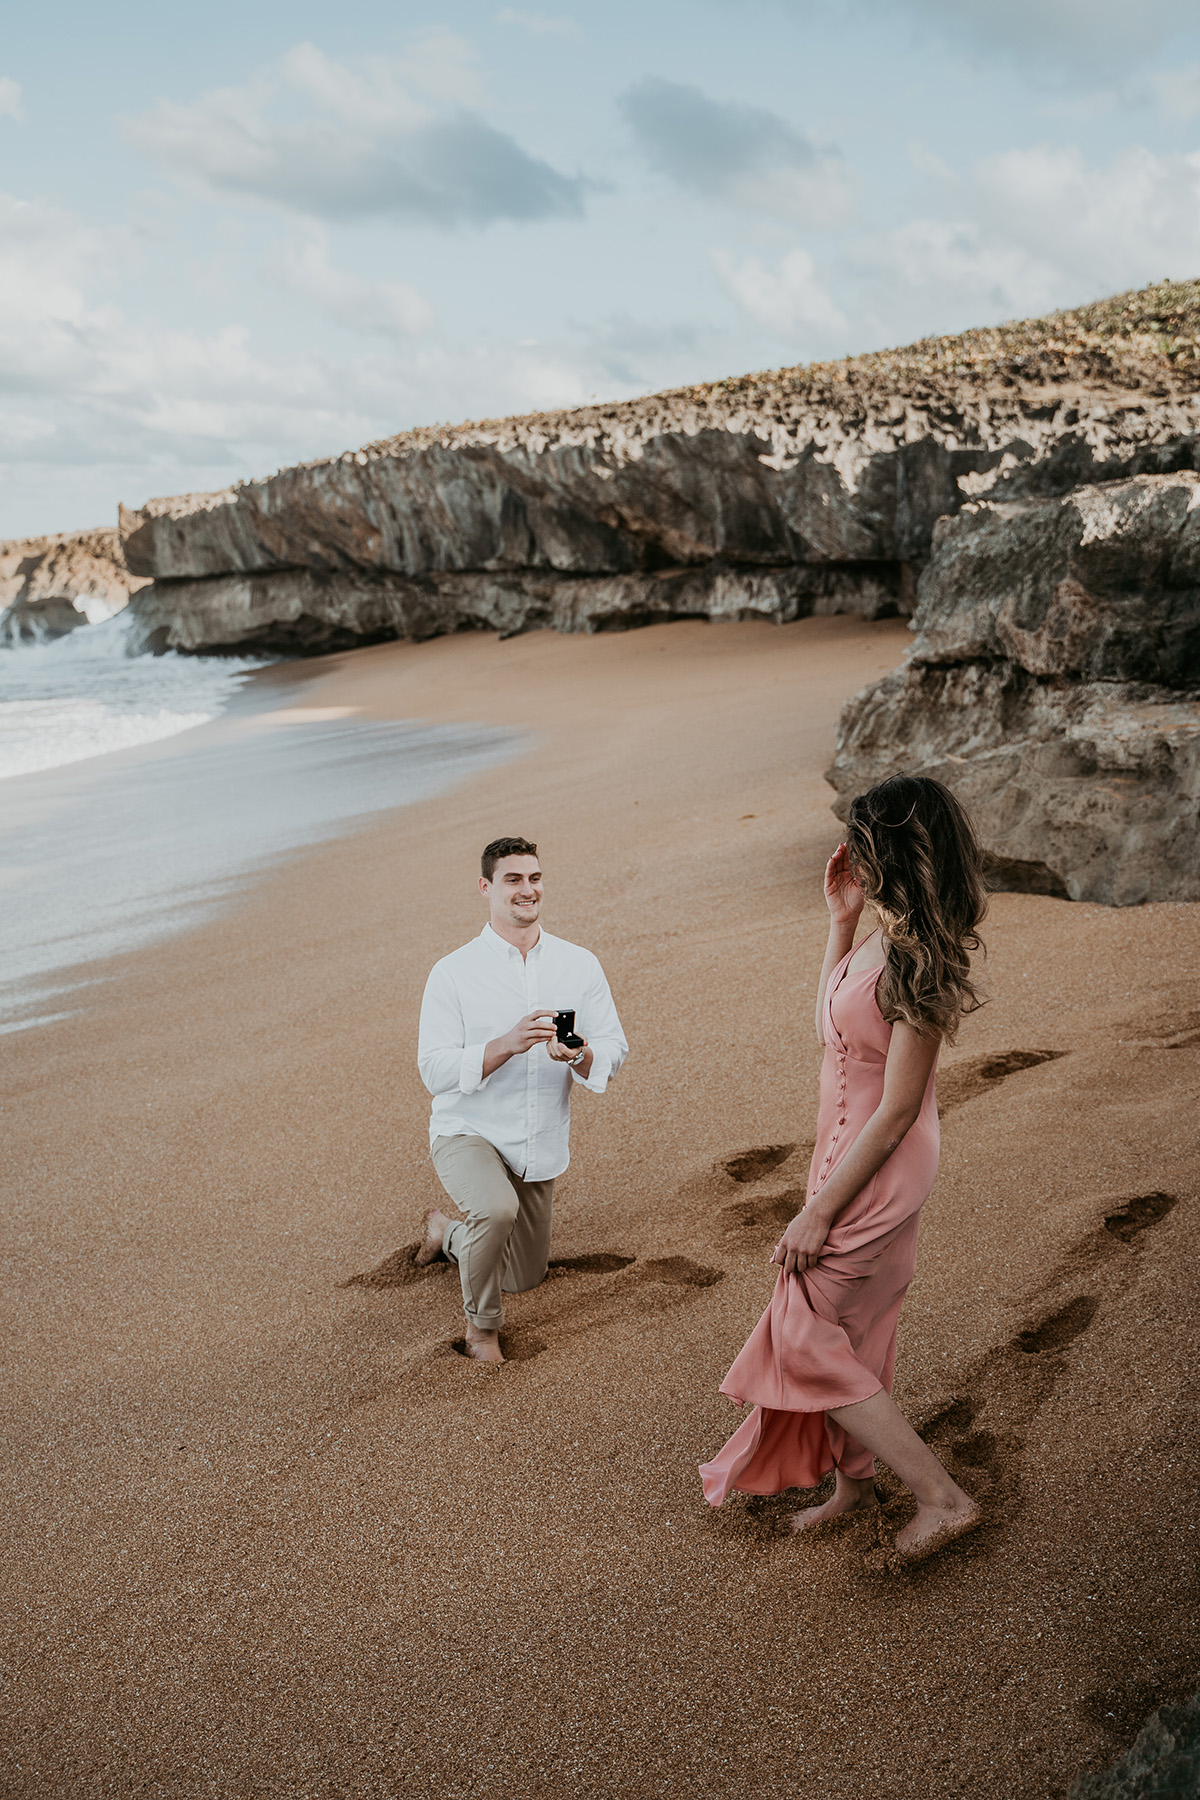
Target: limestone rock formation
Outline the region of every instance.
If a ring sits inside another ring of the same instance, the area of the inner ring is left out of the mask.
[[[1061,498],[972,503],[936,527],[931,560],[919,583],[913,650],[906,665],[848,702],[839,724],[836,759],[829,773],[842,818],[854,794],[899,769],[932,774],[952,788],[972,810],[991,860],[994,886],[1116,904],[1200,898],[1200,476],[1182,472],[1081,487]]]
[[[100,529],[0,542],[0,644],[37,641],[61,636],[84,624],[111,616],[125,607],[132,592],[147,585],[146,577],[132,577],[126,567],[117,529]]]
[[[134,606],[148,644],[194,650],[248,645],[317,650],[380,636],[422,636],[475,624],[513,632],[537,625],[589,630],[675,615],[796,617],[810,611],[907,612],[937,521],[973,499],[1058,495],[1082,483],[1200,467],[1200,284],[1164,285],[1064,315],[921,343],[909,349],[742,378],[609,406],[414,432],[213,494],[158,500],[120,514],[128,568],[154,582]]]
[[[903,581],[888,570],[829,567],[739,570],[717,563],[699,568],[619,575],[567,577],[547,571],[437,573],[414,578],[357,571],[322,572],[300,569],[155,583],[139,600],[136,610],[139,641],[148,650],[202,651],[251,643],[258,649],[286,652],[328,651],[386,638],[422,639],[472,626],[494,629],[507,637],[535,627],[592,632],[684,617],[730,618],[763,617],[782,622],[813,614],[855,612],[874,618],[897,612],[904,598]]]
[[[1067,1800],[1190,1800],[1200,1792],[1200,1694],[1178,1706],[1161,1706],[1151,1717],[1131,1748],[1104,1772],[1077,1777],[1070,1787]]]
[[[918,633],[910,663],[845,709],[832,776],[843,812],[851,794],[897,766],[934,771],[963,794],[980,820],[997,885],[1110,902],[1200,897],[1200,510],[1200,283],[1165,284],[1066,313],[840,362],[746,377],[605,407],[413,432],[214,494],[176,497],[120,513],[127,567],[148,582],[131,607],[142,645],[152,649],[321,651],[381,637],[425,637],[462,628],[600,630],[678,616],[796,618],[812,612],[912,613]]]

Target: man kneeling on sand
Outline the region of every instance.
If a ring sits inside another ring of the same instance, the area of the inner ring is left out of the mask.
[[[523,1291],[539,1284],[547,1274],[554,1182],[567,1166],[571,1090],[576,1084],[601,1094],[620,1068],[628,1049],[603,970],[594,954],[542,930],[539,921],[544,889],[535,845],[520,838],[501,838],[483,850],[479,885],[490,915],[479,936],[436,963],[428,979],[421,1009],[418,1052],[419,1074],[432,1095],[431,1156],[440,1182],[465,1219],[457,1222],[436,1208],[427,1213],[417,1263],[425,1265],[442,1255],[459,1266],[465,1314],[467,1353],[480,1360],[501,1363],[502,1293]]]

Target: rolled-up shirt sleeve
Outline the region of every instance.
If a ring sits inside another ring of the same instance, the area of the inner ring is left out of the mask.
[[[592,1055],[591,1067],[586,1080],[575,1068],[570,1071],[574,1083],[596,1093],[604,1093],[609,1082],[617,1075],[628,1053],[628,1047],[608,984],[599,962],[594,961],[593,975],[581,1021]]]
[[[459,1000],[449,973],[437,964],[427,980],[421,1007],[418,1044],[418,1068],[424,1085],[433,1096],[455,1092],[471,1094],[486,1086],[487,1078],[482,1074],[486,1043],[465,1044],[466,1031]]]

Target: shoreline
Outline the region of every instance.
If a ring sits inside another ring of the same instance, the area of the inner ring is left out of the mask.
[[[304,708],[519,731],[539,747],[268,870],[221,917],[122,960],[77,1017],[14,1041],[5,1259],[19,1337],[3,1419],[11,1469],[9,1599],[19,1684],[6,1729],[14,1795],[120,1792],[475,1796],[496,1781],[545,1800],[583,1793],[744,1796],[748,1785],[907,1800],[991,1799],[1001,1769],[1013,1800],[1040,1800],[1131,1742],[1153,1704],[1194,1692],[1200,1639],[1185,1602],[1196,1577],[1189,1488],[1200,1469],[1191,1384],[1200,1385],[1200,1163],[1192,1140],[1200,1040],[1163,1048],[1200,1020],[1200,943],[1181,904],[1127,910],[1000,894],[985,927],[989,1003],[945,1060],[943,1160],[901,1329],[897,1399],[918,1420],[957,1406],[945,1443],[990,1491],[987,1528],[901,1582],[864,1567],[860,1526],[782,1547],[768,1529],[787,1499],[705,1509],[694,1469],[730,1428],[717,1384],[769,1293],[770,1208],[785,1183],[738,1181],[724,1166],[749,1150],[811,1136],[818,1060],[808,1015],[825,930],[819,871],[840,833],[823,776],[843,698],[900,660],[904,626],[825,617],[788,626],[676,624],[596,637],[451,638],[370,647],[305,665]],[[427,1101],[413,1067],[416,1006],[431,961],[479,929],[473,882],[480,844],[509,829],[533,836],[547,869],[547,928],[594,948],[607,970],[633,1052],[610,1096],[575,1108],[571,1164],[556,1205],[554,1257],[632,1256],[618,1271],[565,1271],[509,1308],[520,1356],[493,1372],[452,1354],[462,1315],[444,1270],[398,1286],[345,1284],[388,1262],[439,1191],[425,1157]],[[1159,1191],[1176,1204],[1125,1238],[1105,1221]]]
[[[291,669],[254,671],[218,714],[190,728],[126,748],[12,776],[0,782],[0,840],[8,870],[0,922],[0,1033],[60,1023],[70,1012],[32,1013],[46,995],[63,996],[96,984],[95,966],[193,928],[231,905],[280,859],[303,855],[316,843],[354,833],[369,818],[468,780],[480,769],[523,752],[520,737],[476,725],[359,719],[356,706],[306,707],[302,702],[312,678]]]

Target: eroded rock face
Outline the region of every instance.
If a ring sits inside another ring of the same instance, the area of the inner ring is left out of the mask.
[[[426,635],[471,624],[585,630],[682,612],[795,618],[806,610],[907,611],[937,523],[972,500],[1056,496],[1082,483],[1200,467],[1200,337],[1180,336],[1182,318],[1200,328],[1200,290],[1161,287],[1071,314],[831,364],[777,372],[601,407],[410,433],[218,493],[153,501],[120,514],[127,566],[156,584],[136,605],[150,642],[190,649],[249,643],[316,649],[383,635]]]
[[[0,542],[0,644],[37,641],[62,636],[81,625],[108,617],[125,608],[131,593],[147,585],[146,577],[132,577],[125,564],[118,531],[111,528]]]
[[[541,571],[445,574],[415,578],[358,571],[318,572],[302,569],[153,584],[135,606],[137,639],[147,650],[231,650],[246,644],[283,653],[327,651],[386,638],[422,639],[474,626],[510,635],[538,627],[591,632],[687,617],[730,619],[761,617],[783,622],[816,613],[856,613],[872,618],[896,613],[904,604],[909,588],[902,568],[888,565],[743,571],[719,565],[652,575],[563,576]]]
[[[1070,1787],[1067,1800],[1183,1800],[1200,1792],[1200,1694],[1180,1705],[1165,1705],[1153,1713],[1131,1748],[1105,1771],[1078,1776]]]
[[[848,702],[839,724],[836,759],[829,773],[843,819],[854,794],[900,769],[933,775],[951,787],[971,809],[991,858],[994,886],[1116,904],[1200,898],[1200,477],[1182,473],[1084,487],[1060,499],[973,504],[939,525],[918,593],[914,645],[907,665]]]

